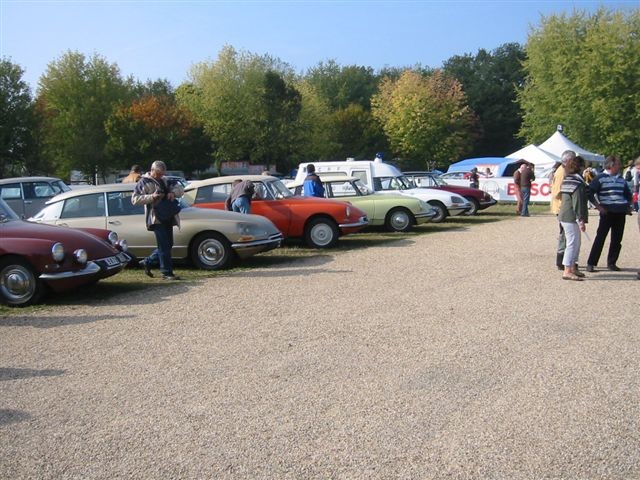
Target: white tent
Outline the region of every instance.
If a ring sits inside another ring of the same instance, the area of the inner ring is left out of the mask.
[[[506,157],[517,159],[523,159],[535,165],[535,170],[542,170],[553,166],[556,162],[560,161],[560,157],[552,153],[547,152],[532,144],[531,144],[519,150],[508,155]]]
[[[571,141],[560,131],[557,131],[543,143],[538,147],[546,152],[560,157],[565,150],[572,150],[577,154],[581,156],[588,161],[601,163],[605,160],[604,156],[593,153],[585,150]]]

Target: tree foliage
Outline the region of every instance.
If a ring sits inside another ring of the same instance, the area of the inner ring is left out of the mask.
[[[0,59],[0,178],[11,175],[23,174],[29,157],[33,154],[34,142],[33,134],[35,126],[33,104],[29,87],[22,77],[24,72],[20,66],[6,59]]]
[[[87,59],[83,54],[76,52],[68,52],[59,59],[49,64],[46,73],[39,80],[38,100],[43,116],[42,132],[43,152],[56,167],[58,175],[67,178],[71,169],[76,169],[87,173],[96,170],[103,175],[109,172],[113,163],[106,149],[108,139],[105,127],[105,122],[111,114],[116,104],[127,101],[131,96],[131,85],[121,78],[118,67],[96,54]]]
[[[343,109],[355,104],[362,106],[366,110],[370,110],[370,99],[377,89],[378,83],[378,78],[370,67],[353,65],[347,66],[341,66],[332,59],[325,63],[321,62],[307,71],[305,79],[327,103],[332,110]]]
[[[203,124],[206,132],[213,138],[216,146],[215,154],[218,159],[230,161],[245,160],[255,163],[274,163],[285,169],[289,163],[296,136],[295,128],[301,105],[301,98],[293,83],[293,72],[286,64],[267,55],[260,56],[246,52],[239,52],[227,45],[221,51],[216,61],[197,64],[190,71],[191,83],[177,90],[176,95],[179,103],[191,110]]]
[[[507,43],[490,52],[482,48],[473,56],[469,54],[452,57],[445,62],[443,68],[445,72],[453,76],[461,83],[468,100],[469,105],[478,117],[479,127],[478,136],[470,155],[475,157],[508,155],[522,147],[522,139],[517,137],[522,121],[522,114],[516,101],[517,91],[524,83],[524,70],[522,66],[525,56],[523,47],[516,43]]]
[[[449,164],[452,160],[456,160],[470,149],[473,139],[470,133],[474,127],[475,117],[466,103],[466,98],[458,81],[437,70],[425,78],[417,72],[406,70],[397,81],[387,78],[382,81],[379,92],[372,99],[373,115],[380,121],[393,149],[402,156],[427,162],[434,161],[440,165]]]
[[[199,124],[195,122],[190,112],[176,105],[171,96],[147,96],[133,102],[129,105],[120,105],[106,122],[106,130],[109,138],[108,149],[111,157],[117,160],[117,168],[127,168],[133,164],[149,165],[156,160],[163,160],[171,169],[180,169],[189,174],[197,170],[204,170],[212,165],[211,143]]]
[[[530,33],[526,47],[527,58],[524,63],[527,80],[518,97],[524,111],[521,135],[534,144],[543,141],[555,130],[557,124],[562,124],[573,140],[588,149],[606,154],[617,154],[627,158],[635,157],[640,150],[640,40],[640,10],[636,9],[627,13],[611,12],[602,8],[592,15],[580,11],[570,15],[553,15],[542,19],[540,26]]]

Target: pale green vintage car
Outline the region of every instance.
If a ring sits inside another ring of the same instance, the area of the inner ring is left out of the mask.
[[[369,226],[384,226],[388,231],[401,232],[410,230],[412,226],[429,222],[438,213],[429,204],[421,200],[402,195],[388,195],[378,194],[369,189],[359,178],[333,174],[334,175],[319,175],[325,189],[325,197],[348,202],[365,212],[369,220]],[[295,182],[287,186],[296,195],[303,195],[303,183]]]

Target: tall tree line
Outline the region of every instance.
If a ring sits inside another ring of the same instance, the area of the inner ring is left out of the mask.
[[[446,167],[449,163],[472,156],[503,156],[519,148],[526,142],[538,143],[548,137],[560,122],[573,140],[595,151],[631,157],[638,154],[640,53],[639,14],[637,9],[625,14],[602,9],[592,15],[581,13],[546,17],[531,31],[526,46],[510,43],[496,49],[451,57],[441,68],[393,67],[376,72],[370,67],[323,61],[300,75],[279,58],[224,47],[213,61],[198,63],[188,72],[188,81],[175,88],[162,78],[144,83],[122,76],[117,66],[98,55],[87,57],[77,52],[68,52],[51,62],[39,82],[35,97],[22,79],[22,68],[7,59],[0,60],[0,176],[49,172],[67,179],[71,169],[100,174],[159,159],[190,174],[223,161],[247,161],[254,164],[275,164],[282,173],[303,161],[369,158],[382,151],[385,158],[413,168]]]

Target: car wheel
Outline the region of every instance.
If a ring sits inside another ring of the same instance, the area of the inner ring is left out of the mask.
[[[308,246],[315,248],[329,248],[334,247],[337,243],[339,234],[337,225],[334,221],[328,218],[320,217],[312,219],[308,222],[305,228],[305,240]]]
[[[472,215],[478,214],[477,213],[479,209],[479,205],[478,201],[474,198],[470,197],[465,197],[467,201],[469,201],[471,205],[471,209],[464,214],[471,216]]]
[[[21,258],[15,257],[11,257],[0,260],[0,301],[5,304],[12,306],[26,306],[35,303],[40,299],[44,292],[44,286],[42,282],[29,264]]]
[[[397,232],[405,232],[411,229],[413,223],[413,218],[412,214],[403,208],[393,208],[387,215],[385,222],[385,226],[387,230]]]
[[[448,215],[448,212],[445,206],[440,202],[436,201],[428,202],[437,213],[438,214],[431,219],[431,223],[439,223],[443,222]]]
[[[209,232],[200,234],[193,239],[190,251],[192,263],[198,268],[206,270],[214,270],[226,268],[230,265],[234,257],[234,253],[228,240],[221,234]]]

